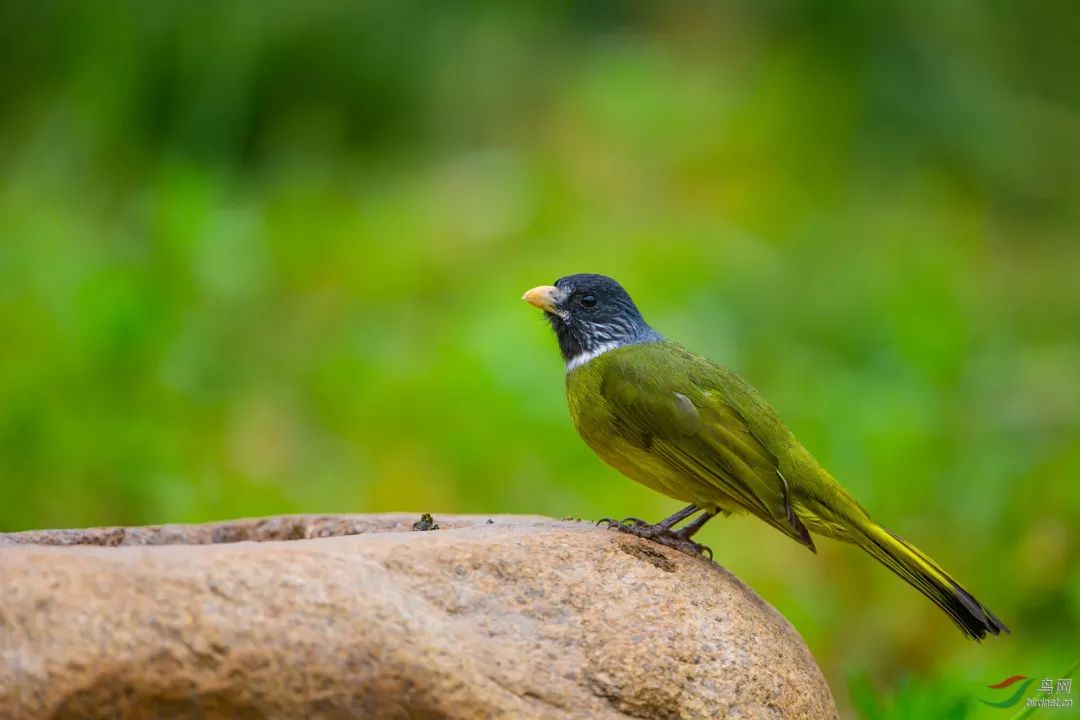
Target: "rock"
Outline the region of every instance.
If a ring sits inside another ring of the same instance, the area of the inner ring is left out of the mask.
[[[200,525],[0,534],[0,717],[21,718],[755,718],[811,720],[838,716],[829,688],[800,637],[780,615],[726,570],[706,560],[590,524],[511,516],[435,516],[440,530],[412,532],[417,515],[296,516]]]

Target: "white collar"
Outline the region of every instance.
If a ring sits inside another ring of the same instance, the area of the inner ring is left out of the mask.
[[[566,366],[566,372],[568,373],[586,364],[597,357],[609,351],[616,349],[625,345],[625,342],[611,341],[598,345],[595,349],[581,353],[567,361]]]

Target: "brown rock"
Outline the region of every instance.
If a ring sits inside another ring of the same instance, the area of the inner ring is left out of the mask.
[[[23,718],[755,718],[813,720],[837,715],[828,687],[800,637],[780,615],[722,567],[652,543],[582,523],[512,516],[440,516],[437,531],[411,532],[418,515],[297,516],[201,525],[16,533],[0,537],[0,717]]]

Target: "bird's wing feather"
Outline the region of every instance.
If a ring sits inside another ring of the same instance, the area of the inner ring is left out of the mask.
[[[611,408],[616,429],[624,438],[681,472],[715,489],[719,496],[733,501],[813,550],[809,532],[793,511],[787,482],[780,470],[777,458],[758,438],[737,408],[725,401],[722,378],[710,378],[710,367],[702,367],[695,356],[681,353],[657,353],[655,349],[642,346],[645,352],[622,353],[605,366],[600,392]]]

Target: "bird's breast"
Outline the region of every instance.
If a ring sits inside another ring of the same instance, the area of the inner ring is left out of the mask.
[[[567,373],[566,386],[568,405],[575,428],[588,446],[607,464],[626,476],[656,491],[684,501],[696,501],[684,479],[651,453],[646,439],[626,436],[624,424],[620,424],[612,408],[601,392],[602,373],[590,363]]]

